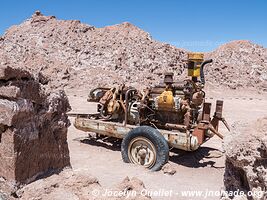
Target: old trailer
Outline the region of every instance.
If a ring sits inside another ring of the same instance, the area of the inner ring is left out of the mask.
[[[130,125],[123,125],[122,123],[118,123],[107,121],[91,119],[90,118],[76,117],[74,124],[75,127],[80,130],[87,132],[92,132],[96,133],[100,135],[111,137],[122,139],[131,131],[140,126]],[[196,150],[199,146],[198,140],[196,136],[193,135],[188,132],[172,131],[161,129],[155,129],[160,132],[160,133],[168,143],[170,147],[171,147],[187,151],[192,151]]]
[[[159,170],[168,160],[169,148],[174,148],[186,151],[195,151],[204,143],[214,135],[224,138],[216,129],[218,129],[218,122],[221,120],[226,123],[222,117],[222,111],[223,101],[217,101],[216,108],[212,121],[210,115],[210,103],[205,103],[204,106],[203,119],[199,124],[194,127],[194,131],[189,131],[180,127],[171,130],[161,129],[152,126],[139,126],[104,120],[98,117],[99,114],[81,114],[83,115],[75,114],[74,128],[82,131],[95,133],[101,136],[105,136],[115,138],[122,139],[121,152],[124,161],[145,166],[153,170]],[[214,126],[210,126],[211,122]]]
[[[211,109],[211,103],[206,102],[204,87],[205,83],[204,70],[204,66],[212,62],[212,60],[204,60],[204,55],[200,53],[190,53],[188,56],[188,75],[190,78],[183,80],[174,80],[174,73],[170,72],[164,74],[164,80],[157,85],[148,87],[142,90],[137,89],[123,84],[106,88],[106,87],[93,88],[90,92],[88,101],[97,103],[98,107],[97,112],[94,116],[90,115],[77,116],[74,124],[76,128],[83,131],[94,132],[101,135],[118,138],[122,139],[121,152],[123,161],[142,165],[153,170],[158,170],[168,161],[169,155],[169,147],[189,151],[195,151],[205,142],[215,135],[223,138],[222,134],[218,133],[219,121],[222,121],[229,128],[222,115],[223,105],[223,101],[217,100],[214,116],[210,117]]]

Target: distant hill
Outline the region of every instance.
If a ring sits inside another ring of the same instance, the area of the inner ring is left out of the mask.
[[[185,62],[187,55],[187,51],[170,45],[153,40],[149,34],[135,26],[127,22],[121,24],[99,28],[81,23],[76,20],[59,20],[52,16],[44,16],[37,11],[31,18],[16,26],[9,28],[0,40],[0,64],[29,69],[37,73],[41,72],[45,77],[49,78],[51,87],[84,88],[88,88],[99,85],[107,85],[125,82],[129,85],[140,87],[158,82],[165,71],[172,71],[177,75],[182,78],[186,77]],[[214,59],[214,64],[207,66],[206,70],[207,78],[207,82],[216,85],[221,85],[232,88],[243,87],[267,87],[267,60],[266,49],[260,46],[251,43],[247,41],[236,41],[223,45],[213,52],[206,54],[206,57]]]
[[[214,51],[206,54],[206,57],[213,58],[215,62],[213,64],[210,68],[207,68],[208,77],[208,81],[214,82],[220,84],[227,86],[231,88],[248,87],[254,87],[258,88],[267,89],[267,49],[261,46],[254,44],[249,41],[234,41],[223,45]]]

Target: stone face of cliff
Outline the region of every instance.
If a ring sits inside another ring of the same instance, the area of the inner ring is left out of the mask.
[[[38,81],[28,72],[24,70],[16,69],[6,66],[0,66],[0,162],[0,176],[15,184],[26,183],[32,180],[39,175],[54,170],[58,170],[70,165],[69,153],[67,141],[67,130],[69,123],[66,113],[70,108],[67,97],[63,91],[59,91],[53,92],[48,89]]]

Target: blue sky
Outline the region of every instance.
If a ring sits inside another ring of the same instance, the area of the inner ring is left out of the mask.
[[[39,10],[46,15],[54,15],[60,19],[76,19],[88,24],[98,27],[120,23],[126,21],[130,22],[150,33],[154,39],[194,51],[210,51],[214,49],[219,45],[234,40],[250,40],[267,48],[267,0],[261,0],[188,0],[91,0],[77,0],[73,1],[63,0],[26,0],[20,1],[11,0],[1,1],[0,24],[0,35],[2,35],[6,29],[12,25],[20,23],[31,16],[35,10]]]

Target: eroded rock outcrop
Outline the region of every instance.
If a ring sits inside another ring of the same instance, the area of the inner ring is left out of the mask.
[[[173,71],[177,79],[184,79],[187,75],[187,70],[185,70],[185,61],[187,58],[187,51],[170,45],[153,40],[150,34],[128,22],[120,24],[98,28],[90,25],[84,24],[77,20],[60,20],[53,16],[44,16],[40,12],[36,12],[33,16],[21,24],[10,28],[6,32],[0,40],[0,63],[23,67],[35,72],[41,72],[50,80],[48,84],[54,88],[62,87],[79,89],[90,88],[100,85],[110,85],[125,82],[129,85],[136,87],[144,87],[150,84],[157,84],[162,78],[165,71]],[[252,43],[248,41],[234,41],[223,45],[214,51],[206,54],[206,58],[211,58],[215,61],[212,65],[206,66],[205,71],[207,83],[217,87],[222,86],[234,89],[247,87],[267,90],[267,52],[266,48]],[[184,38],[176,38],[180,41]]]
[[[120,184],[111,188],[105,188],[101,186],[97,178],[91,175],[87,175],[84,173],[76,171],[70,169],[66,169],[57,174],[41,179],[29,184],[13,193],[22,200],[34,199],[45,200],[49,199],[68,200],[86,200],[90,199],[99,200],[103,200],[107,199],[114,200],[147,200],[151,199],[150,197],[140,193],[145,187],[143,182],[136,178],[129,179],[128,177],[123,180]]]
[[[45,16],[38,12],[21,24],[8,29],[0,42],[0,62],[9,64],[13,66],[23,66],[34,72],[41,72],[50,80],[49,84],[52,87],[59,87],[84,88],[93,87],[98,84],[107,85],[125,82],[130,85],[142,86],[145,80],[147,85],[154,82],[158,84],[158,78],[166,71],[172,69],[176,75],[184,72],[186,52],[173,46],[152,40],[151,36],[146,32],[127,22],[121,24],[99,28],[84,24],[77,20],[59,20],[52,16]]]
[[[14,69],[8,66],[0,66],[0,175],[9,182],[14,184],[26,183],[32,180],[37,176],[52,170],[58,170],[70,165],[68,145],[67,144],[67,130],[69,123],[66,113],[70,108],[67,97],[63,91],[51,92],[39,82],[37,78],[32,75],[28,72],[20,69]]]
[[[226,152],[226,158],[225,181],[225,188],[227,192],[236,191],[243,191],[246,195],[245,197],[249,199],[263,200],[267,198],[267,131],[267,117],[259,120],[250,128],[237,134],[233,135],[231,139],[228,139],[229,142],[225,145],[227,147]]]

